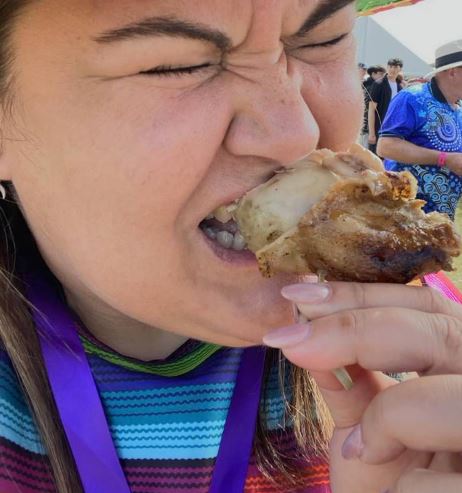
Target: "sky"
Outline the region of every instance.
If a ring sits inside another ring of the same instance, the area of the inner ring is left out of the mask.
[[[462,0],[425,0],[420,3],[409,7],[397,8],[374,15],[372,18],[426,62],[434,63],[435,49],[446,42],[462,38]]]

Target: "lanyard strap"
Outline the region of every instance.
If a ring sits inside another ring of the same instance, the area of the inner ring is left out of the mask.
[[[253,347],[245,350],[243,354],[229,411],[213,474],[210,493],[243,493],[245,485],[255,432],[256,420],[258,415],[265,357],[265,349],[261,347]]]
[[[87,358],[75,327],[75,323],[65,304],[60,301],[58,293],[48,283],[36,276],[29,279],[29,300],[35,308],[33,314],[51,387],[58,410],[81,480],[85,493],[101,493],[107,491],[113,493],[131,493],[118,458],[102,405]]]
[[[36,276],[28,278],[28,298],[34,307],[33,314],[52,391],[58,410],[81,480],[85,493],[101,493],[107,491],[114,493],[131,493],[119,460],[100,398],[85,351],[78,335],[75,322],[68,308],[60,299],[58,292],[45,277]],[[259,406],[265,355],[265,348],[253,347],[243,351],[230,407],[212,478],[210,493],[243,493],[252,447]]]

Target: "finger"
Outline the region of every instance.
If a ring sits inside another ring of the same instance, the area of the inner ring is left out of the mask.
[[[393,487],[385,493],[435,493],[439,492],[443,493],[460,493],[462,490],[462,474],[445,474],[427,470],[414,470],[403,475]]]
[[[459,423],[462,412],[462,376],[456,375],[426,377],[412,380],[390,387],[376,396],[364,412],[361,423],[346,440],[343,447],[343,456],[348,459],[359,458],[364,462],[371,465],[389,463],[408,449],[425,452],[462,452],[462,428]]]
[[[309,279],[304,283],[287,286],[282,289],[282,295],[290,301],[296,303],[301,313],[309,319],[317,318],[341,311],[357,308],[390,307],[402,307],[421,311],[445,314],[449,316],[462,317],[462,306],[455,302],[446,298],[437,291],[429,287],[408,286],[388,284],[342,283],[338,282],[320,283]]]
[[[351,390],[345,390],[331,372],[310,372],[310,374],[315,380],[337,428],[343,429],[353,427],[359,423],[365,411],[374,397],[383,390],[398,383],[395,380],[379,372],[369,372],[357,367],[350,368],[348,370],[352,377],[355,383]],[[349,434],[347,433],[344,438]]]
[[[312,322],[279,329],[264,336],[264,343],[272,347],[281,348],[285,356],[294,364],[310,371],[325,371],[356,364],[365,369],[376,371],[395,372],[417,371],[428,374],[462,373],[462,321],[457,318],[402,308],[372,308],[342,312],[312,320]]]

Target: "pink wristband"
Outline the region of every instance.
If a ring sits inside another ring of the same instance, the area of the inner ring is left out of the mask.
[[[438,158],[438,160],[437,165],[440,167],[444,167],[446,163],[447,155],[447,153],[445,152],[440,152]]]

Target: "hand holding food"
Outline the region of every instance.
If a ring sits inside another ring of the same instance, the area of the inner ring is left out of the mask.
[[[336,427],[330,450],[332,491],[336,493],[379,493],[389,488],[389,493],[454,493],[462,491],[462,436],[460,429],[462,373],[462,306],[449,300],[430,288],[384,284],[316,283],[312,282],[285,287],[282,294],[295,304],[310,323],[280,329],[268,335],[264,340],[268,345],[282,349],[285,356],[296,365],[309,370],[316,380],[333,416]],[[344,391],[331,373],[331,368],[347,366],[356,384],[351,391]],[[422,378],[411,378],[400,384],[381,372],[418,372]]]

